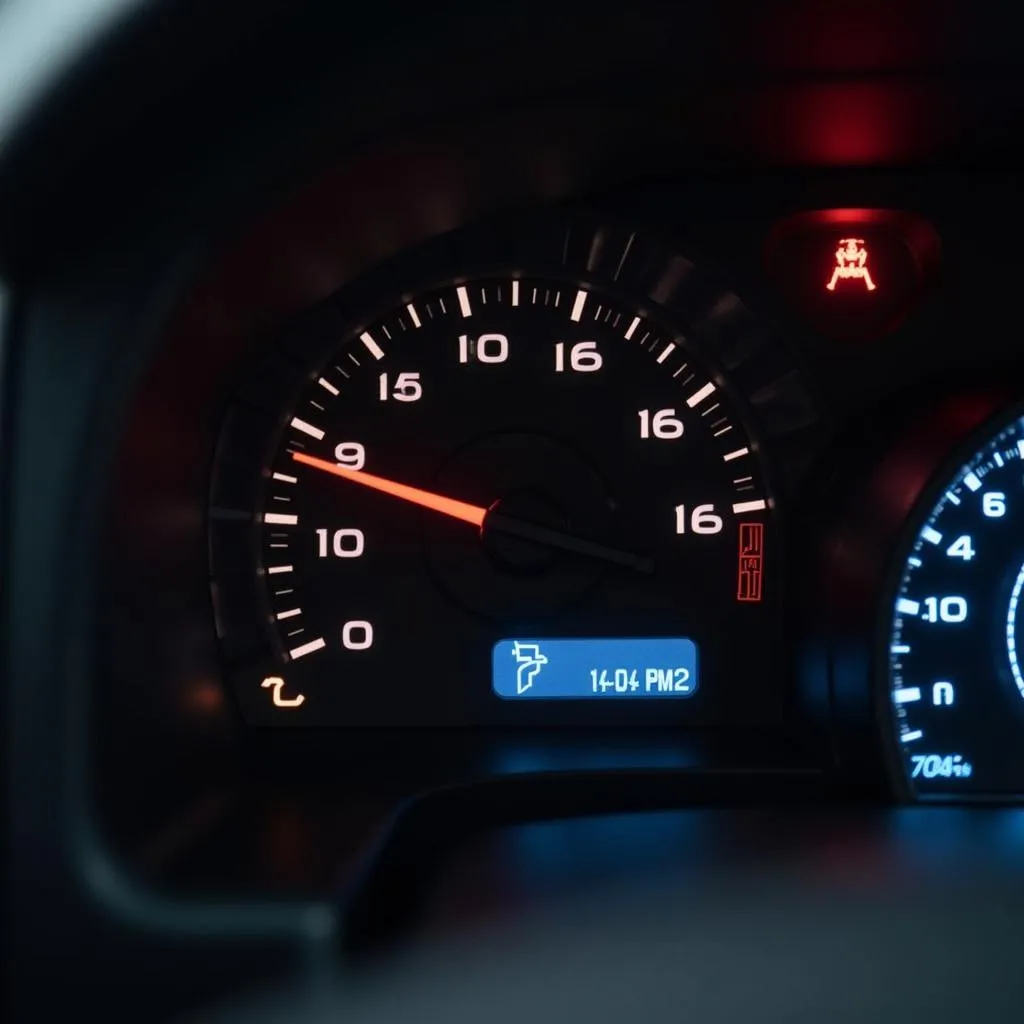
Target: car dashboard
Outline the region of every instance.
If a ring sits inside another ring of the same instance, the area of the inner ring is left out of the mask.
[[[23,972],[42,1008],[51,958],[75,950],[70,988],[138,1008],[162,985],[172,1014],[253,985],[457,938],[596,891],[669,875],[697,888],[724,871],[786,864],[819,881],[939,879],[1012,872],[1024,844],[1023,665],[1024,364],[1015,329],[1024,264],[1020,154],[1010,129],[1022,87],[1009,54],[997,80],[975,74],[970,33],[957,43],[913,4],[878,8],[890,26],[857,32],[811,4],[784,4],[734,25],[710,4],[606,20],[441,11],[377,26],[356,49],[336,13],[263,4],[239,35],[232,17],[142,12],[8,150],[4,197],[5,651]],[[57,939],[39,906],[63,915],[67,934]]]

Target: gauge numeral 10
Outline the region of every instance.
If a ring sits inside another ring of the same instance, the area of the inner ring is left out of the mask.
[[[402,402],[415,402],[421,399],[423,395],[423,389],[420,380],[420,372],[403,372],[396,375],[392,382],[387,373],[381,373],[378,378],[379,386],[379,401],[385,401],[391,399]]]
[[[683,534],[690,532],[701,535],[717,534],[721,532],[724,525],[722,517],[717,514],[713,504],[704,504],[693,507],[688,515],[686,504],[675,505],[676,527],[676,534]]]
[[[637,413],[640,421],[640,438],[645,439],[660,439],[664,440],[677,439],[683,435],[684,427],[674,408],[654,411],[647,409],[641,410]]]
[[[603,360],[595,342],[580,342],[569,346],[568,368],[574,372],[586,373],[600,370],[603,364]],[[561,373],[566,371],[566,344],[558,341],[555,345],[555,372]]]
[[[966,598],[959,596],[949,596],[944,598],[932,597],[924,598],[925,611],[922,617],[924,621],[932,623],[961,623],[967,620],[968,614],[968,604]]]
[[[372,624],[365,620],[352,620],[345,623],[342,630],[342,643],[347,650],[358,651],[366,650],[373,646],[374,632]]]
[[[495,333],[481,335],[474,341],[468,335],[462,334],[459,339],[459,364],[465,364],[470,362],[474,359],[483,364],[499,364],[508,361],[510,348],[507,336]]]
[[[337,558],[357,558],[363,555],[365,547],[365,537],[363,531],[355,528],[345,528],[332,531],[325,528],[316,529],[318,558],[326,558],[332,555]]]

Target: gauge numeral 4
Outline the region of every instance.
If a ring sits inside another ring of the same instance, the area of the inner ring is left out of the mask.
[[[363,531],[355,528],[345,528],[332,531],[325,528],[316,529],[317,545],[317,553],[319,558],[326,558],[332,555],[337,558],[357,558],[363,555],[365,547],[365,537]]]
[[[976,551],[973,546],[973,542],[970,535],[960,535],[946,550],[946,555],[951,558],[958,558],[964,561],[969,561],[976,555]]]
[[[676,534],[684,534],[688,532],[701,535],[717,534],[723,530],[724,523],[722,517],[716,513],[713,503],[694,506],[688,515],[686,504],[680,504],[675,507],[676,527]]]
[[[603,358],[598,350],[596,342],[580,342],[570,346],[568,353],[568,369],[574,372],[586,373],[600,370],[603,364]],[[555,372],[561,373],[566,371],[566,344],[558,341],[555,345]]]
[[[638,411],[640,423],[640,438],[645,439],[657,439],[666,440],[677,439],[683,435],[684,427],[674,408],[654,411],[647,409]]]

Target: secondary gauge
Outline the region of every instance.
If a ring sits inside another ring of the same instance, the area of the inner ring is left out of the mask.
[[[1024,531],[1020,530],[1024,507],[1024,410],[1018,409],[986,427],[936,476],[913,518],[907,546],[901,554],[897,579],[887,610],[886,641],[887,683],[895,743],[911,792],[918,797],[1024,793],[1024,671]]]
[[[562,228],[561,266],[539,259],[462,273],[405,291],[370,314],[358,309],[340,334],[315,330],[301,342],[304,354],[320,346],[301,388],[279,416],[256,498],[252,563],[271,648],[234,673],[240,703],[249,721],[332,724],[497,724],[536,721],[537,698],[545,698],[545,721],[719,721],[726,708],[734,719],[758,721],[776,711],[781,694],[767,681],[779,661],[781,576],[775,495],[746,400],[715,358],[740,363],[763,347],[763,339],[743,334],[741,306],[722,303],[690,261],[671,255],[656,263],[632,232],[592,229],[584,237],[590,268],[570,265],[572,228]],[[768,422],[784,385],[769,379],[762,400]],[[699,313],[704,320],[704,351],[689,331]],[[629,287],[654,273],[639,299]]]

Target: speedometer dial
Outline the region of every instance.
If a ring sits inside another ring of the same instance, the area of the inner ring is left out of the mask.
[[[280,420],[276,441],[266,458],[257,511],[256,571],[272,649],[235,674],[241,703],[250,721],[403,724],[469,724],[535,721],[538,697],[547,721],[718,720],[726,709],[737,720],[760,720],[778,704],[779,692],[764,684],[778,651],[780,578],[773,494],[746,408],[731,381],[656,304],[631,300],[624,289],[566,271],[538,272],[527,266],[455,278],[406,293],[374,315],[355,318],[343,337],[323,338],[324,352]],[[677,257],[659,270],[665,296],[697,281],[692,264]],[[632,237],[613,257],[621,275],[631,257]]]
[[[1024,725],[1024,542],[1019,525],[1024,502],[1024,425],[1017,410],[1011,418],[985,430],[953,468],[940,473],[915,522],[910,546],[903,560],[892,604],[887,659],[896,742],[911,790],[921,796],[1024,792],[1024,761],[1020,754]]]

